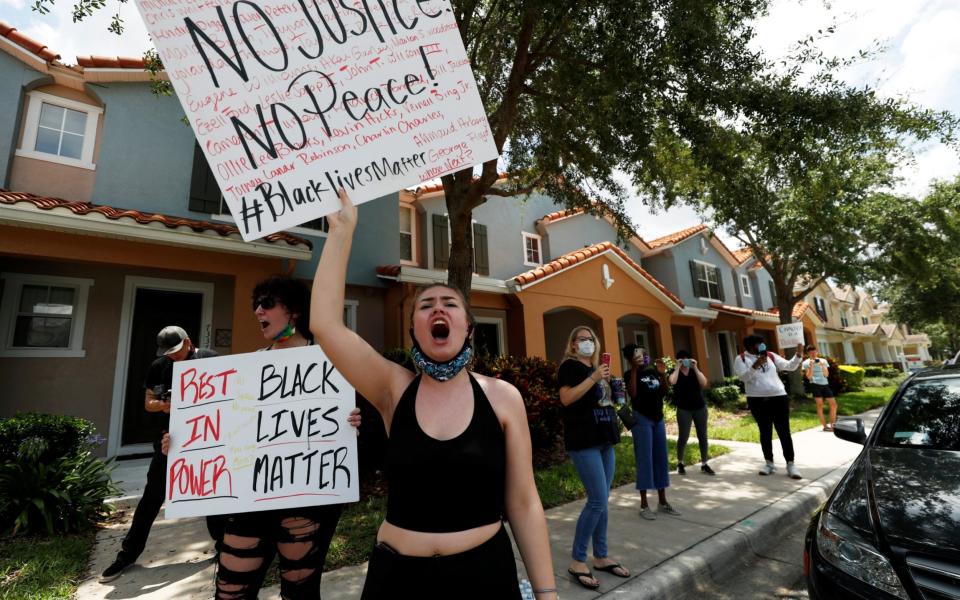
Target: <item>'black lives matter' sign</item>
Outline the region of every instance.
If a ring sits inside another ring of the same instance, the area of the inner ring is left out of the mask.
[[[355,390],[330,363],[318,345],[298,348],[175,362],[170,417],[171,444],[167,463],[166,514],[169,518],[256,511],[358,501],[359,491],[355,429],[346,420],[355,403]]]
[[[343,187],[357,204],[498,157],[475,81],[448,0],[135,0],[184,109],[244,239],[251,240],[324,216],[338,209],[337,190]]]

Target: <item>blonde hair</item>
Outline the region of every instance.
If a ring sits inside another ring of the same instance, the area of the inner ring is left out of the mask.
[[[581,356],[575,351],[571,350],[578,333],[582,331],[588,331],[593,338],[595,347],[593,355],[591,357],[591,362],[594,368],[598,368],[600,352],[600,345],[599,340],[595,332],[588,326],[577,326],[570,333],[563,355],[563,360],[570,359],[580,360]]]

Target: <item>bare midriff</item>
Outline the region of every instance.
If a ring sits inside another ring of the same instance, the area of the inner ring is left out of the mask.
[[[501,523],[497,522],[462,531],[439,533],[414,531],[398,527],[384,520],[378,531],[377,541],[385,543],[401,555],[420,557],[444,556],[461,553],[479,546],[493,537],[500,529]]]

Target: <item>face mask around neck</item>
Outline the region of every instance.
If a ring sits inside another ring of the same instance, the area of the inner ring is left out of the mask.
[[[416,367],[419,371],[440,382],[448,381],[457,375],[471,360],[473,356],[471,341],[468,336],[458,354],[449,360],[441,363],[434,361],[424,354],[411,330],[411,336],[413,340],[413,346],[411,350],[411,356]]]

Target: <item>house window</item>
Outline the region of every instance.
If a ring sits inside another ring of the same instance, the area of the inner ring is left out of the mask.
[[[357,314],[359,301],[355,300],[345,299],[344,304],[343,315],[344,323],[349,329],[355,332],[357,331]]]
[[[840,316],[841,326],[844,328],[848,327],[849,325],[848,315],[846,310],[842,310]]]
[[[4,293],[0,306],[0,356],[17,357],[80,357],[85,355],[82,346],[83,333],[88,290],[93,284],[93,280],[85,279],[6,273],[1,276],[4,281]]]
[[[400,206],[399,224],[400,242],[400,258],[401,262],[413,264],[414,260],[415,236],[414,232],[415,226],[415,214],[413,206]]]
[[[473,344],[474,350],[477,355],[486,355],[494,358],[504,355],[506,351],[504,335],[504,319],[495,317],[477,317],[474,327],[473,334]]]
[[[721,276],[718,268],[714,265],[697,261],[691,261],[690,264],[695,296],[700,298],[723,301],[723,292]]]
[[[541,236],[522,231],[522,236],[524,248],[524,265],[533,267],[542,265]]]
[[[431,232],[432,257],[433,269],[446,270],[448,266],[452,238],[450,228],[449,218],[445,215],[433,214]],[[474,274],[486,276],[490,274],[489,256],[487,238],[487,226],[478,223],[472,222],[472,243],[474,251]]]
[[[741,274],[739,276],[741,288],[741,292],[744,297],[750,297],[751,295],[749,277]]]
[[[815,310],[821,318],[825,323],[828,319],[828,315],[826,306],[825,301],[822,297],[816,296],[814,299],[814,306]]]
[[[40,92],[28,92],[28,102],[24,126],[22,145],[15,153],[20,156],[87,169],[94,170],[93,157],[97,127],[99,118],[103,111],[99,107]]]
[[[869,320],[868,317],[864,316],[862,316],[861,319],[863,325],[867,325],[869,324]]]

